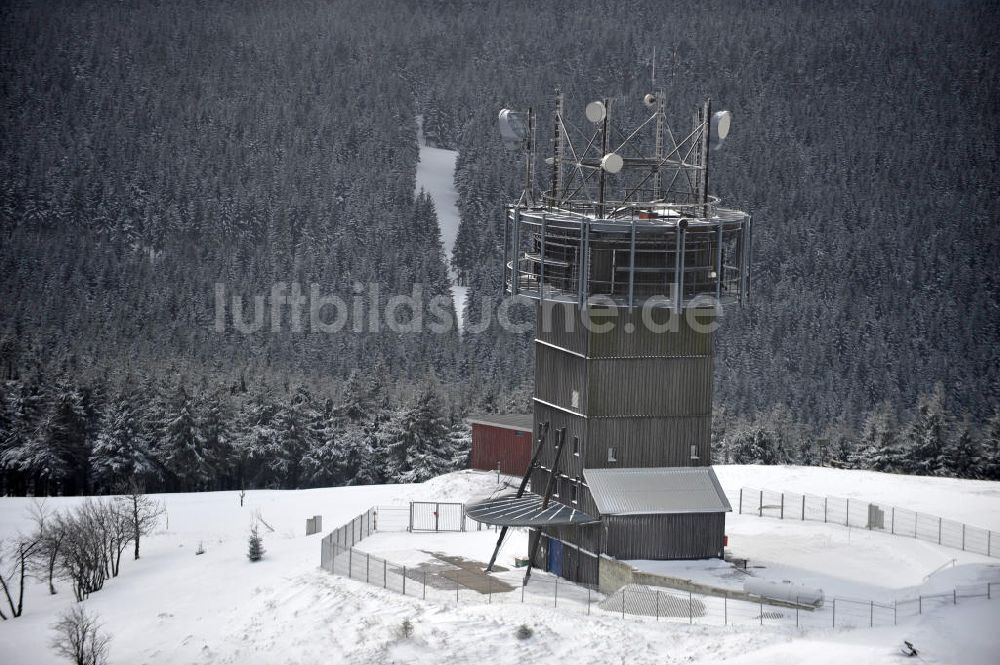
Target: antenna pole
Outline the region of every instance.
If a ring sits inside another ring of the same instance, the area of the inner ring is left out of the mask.
[[[602,142],[601,157],[607,156],[608,146],[608,129],[610,109],[609,106],[609,101],[606,97],[604,101],[605,112],[602,127]],[[606,172],[601,164],[599,175],[599,213],[602,219],[605,214],[605,192]]]
[[[656,89],[656,48],[654,44],[652,58],[651,91]]]
[[[561,197],[562,180],[563,136],[561,130],[563,106],[563,95],[557,88],[556,95],[556,103],[554,123],[554,140],[552,172],[552,203],[557,206]]]

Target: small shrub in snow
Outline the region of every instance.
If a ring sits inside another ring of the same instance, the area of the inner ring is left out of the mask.
[[[405,619],[401,624],[399,628],[399,633],[401,638],[406,639],[410,638],[414,631],[414,627],[412,623],[409,619]]]
[[[200,555],[205,553],[205,551],[206,551],[204,547],[203,542],[199,542],[199,545],[195,553],[196,555]]]
[[[517,629],[515,635],[520,640],[525,640],[531,638],[533,635],[533,629],[526,624],[521,624]]]
[[[265,552],[260,535],[259,535],[257,526],[255,524],[251,529],[248,544],[248,558],[251,562],[255,562],[261,560]]]
[[[89,613],[82,605],[75,604],[60,616],[60,620],[52,627],[56,634],[50,644],[57,654],[66,658],[77,665],[107,665],[110,637],[101,631],[97,616]]]

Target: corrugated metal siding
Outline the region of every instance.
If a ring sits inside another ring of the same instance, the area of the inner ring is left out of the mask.
[[[704,415],[711,414],[712,394],[712,361],[710,357],[694,358],[669,358],[594,360],[589,361],[587,414],[591,416],[649,416]]]
[[[586,469],[584,475],[601,515],[612,515],[646,513],[657,513],[719,512],[732,510],[712,467],[689,468],[666,468]]]
[[[704,466],[710,464],[711,414],[697,416],[682,416],[663,418],[596,418],[587,420],[586,468],[594,468],[660,467],[679,466]],[[607,461],[607,447],[616,447],[617,462],[611,463]],[[691,445],[697,445],[698,460],[691,460]]]
[[[532,450],[532,432],[528,430],[520,431],[478,424],[472,424],[472,447],[471,462],[472,468],[484,470],[496,470],[498,462],[503,473],[522,476],[527,470]]]
[[[575,305],[549,302],[536,304],[536,339],[586,356],[588,331],[582,326],[579,307]]]
[[[573,411],[586,412],[587,361],[580,357],[536,343],[535,354],[535,396],[539,399]],[[574,390],[577,394],[576,407],[573,403]]]
[[[539,464],[547,468],[551,468],[553,462],[558,430],[566,427],[566,448],[560,461],[560,470],[570,476],[582,475],[585,446],[586,428],[586,419],[536,402],[535,407],[536,421],[540,423],[549,422],[549,429],[544,446],[539,456]],[[574,436],[580,438],[581,453],[579,457],[573,455],[572,445]],[[541,494],[542,488],[533,491]]]
[[[688,514],[609,516],[603,520],[607,528],[606,553],[618,559],[687,559],[718,557],[723,549],[723,537],[725,530],[725,512]]]
[[[652,309],[647,312],[650,321],[660,329],[667,327],[664,332],[654,332],[644,323],[642,310],[637,308],[630,312],[626,309],[619,309],[617,317],[606,319],[615,323],[612,330],[602,333],[590,333],[588,356],[595,358],[606,358],[640,356],[708,356],[712,354],[713,335],[709,332],[698,332],[691,327],[685,314],[677,315],[668,309]]]

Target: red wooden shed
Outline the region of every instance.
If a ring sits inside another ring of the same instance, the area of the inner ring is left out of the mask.
[[[510,414],[500,415],[486,414],[466,418],[472,427],[472,445],[471,464],[472,468],[484,470],[496,470],[499,462],[500,472],[511,475],[522,476],[526,473],[531,458],[533,437],[533,416],[529,414]]]

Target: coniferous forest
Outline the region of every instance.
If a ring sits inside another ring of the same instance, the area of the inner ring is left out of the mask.
[[[367,307],[371,283],[388,296],[422,285],[421,300],[448,293],[451,267],[468,283],[467,322],[501,299],[502,205],[518,197],[520,182],[516,159],[502,148],[495,122],[500,107],[549,109],[558,86],[572,105],[603,97],[627,106],[649,91],[653,53],[671,117],[683,118],[706,96],[735,115],[733,136],[713,160],[712,192],[754,215],[753,302],[727,314],[717,338],[714,450],[716,461],[819,464],[910,473],[1000,479],[1000,12],[990,3],[939,0],[706,2],[481,1],[171,0],[13,0],[0,6],[0,492],[102,493],[138,478],[151,490],[169,491],[418,481],[467,464],[467,413],[529,410],[533,369],[531,333],[507,332],[493,320],[464,333],[291,329],[288,310],[265,311],[264,297],[278,283],[312,285]],[[431,199],[415,194],[417,115],[430,145],[460,151],[456,175],[461,223],[453,257],[445,256]],[[216,324],[217,284],[272,324],[251,332]]]

